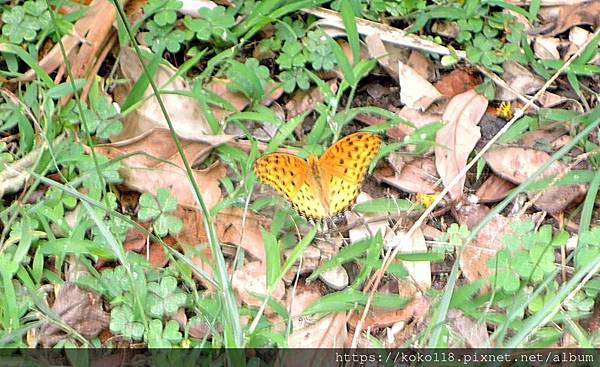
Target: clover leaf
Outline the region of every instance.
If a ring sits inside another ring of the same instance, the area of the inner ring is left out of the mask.
[[[309,52],[309,60],[315,70],[332,70],[335,64],[335,55],[333,54],[333,50],[330,43],[325,33],[321,29],[316,31],[312,31],[308,33],[306,41],[306,48]]]
[[[199,10],[200,19],[195,19],[188,16],[184,18],[184,25],[189,29],[195,33],[197,38],[201,40],[207,41],[212,37],[216,37],[223,40],[232,41],[232,33],[228,30],[235,25],[235,20],[233,16],[225,11],[225,7],[219,6],[212,9],[204,7]]]
[[[4,12],[2,16],[2,20],[4,24],[2,28],[2,33],[9,38],[10,42],[18,44],[22,43],[24,40],[31,41],[35,39],[39,27],[33,22],[31,22],[29,17],[26,18],[24,9],[21,7],[15,7]]]
[[[280,56],[276,60],[277,64],[279,65],[282,70],[289,70],[295,67],[303,67],[306,62],[306,58],[303,53],[303,46],[300,42],[296,41],[287,41],[282,48]]]
[[[177,201],[168,190],[162,188],[158,190],[156,197],[148,193],[143,193],[140,197],[139,202],[140,208],[137,215],[139,219],[144,221],[149,220],[154,220],[153,228],[155,232],[159,237],[163,237],[170,233],[173,235],[178,233],[182,228],[183,223],[180,219],[170,214],[168,214],[177,208]]]
[[[174,0],[150,0],[144,7],[144,12],[147,14],[154,14],[153,20],[161,27],[174,24],[177,18],[177,12],[183,5],[182,1]]]
[[[162,320],[154,319],[149,322],[149,328],[146,337],[149,348],[168,348],[180,342],[183,338],[181,332],[179,332],[179,324],[173,320],[169,320],[163,330]]]
[[[138,320],[136,320],[133,310],[127,305],[121,305],[111,309],[111,317],[109,326],[110,330],[113,334],[119,334],[127,339],[136,340],[141,340],[144,333],[144,325]]]
[[[303,90],[307,90],[310,85],[309,78],[304,69],[300,68],[296,68],[292,70],[286,70],[279,74],[279,78],[286,93],[292,93],[296,87],[296,85]]]
[[[165,315],[172,315],[176,313],[178,309],[186,303],[186,295],[177,286],[177,280],[171,276],[164,276],[160,283],[154,282],[148,283],[148,288],[149,292],[147,302],[149,314],[155,317],[159,318]]]
[[[186,33],[178,29],[174,29],[173,25],[169,24],[162,26],[152,20],[147,23],[148,32],[145,36],[145,42],[151,47],[154,52],[163,52],[165,49],[172,53],[175,53],[179,51],[182,43],[186,40]]]

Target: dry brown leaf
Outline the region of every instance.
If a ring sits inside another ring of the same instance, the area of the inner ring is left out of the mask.
[[[438,90],[430,83],[409,66],[398,60],[398,76],[400,87],[400,98],[401,102],[410,108],[416,109],[420,111],[425,111],[434,102],[440,99],[442,96]]]
[[[510,232],[510,224],[512,220],[500,215],[496,215],[478,234],[476,238],[466,247],[460,259],[460,267],[466,279],[472,282],[483,278],[487,278],[490,274],[490,270],[487,265],[487,261],[495,255],[497,251],[503,247],[502,240],[504,236]],[[484,285],[483,290],[489,289],[489,285]]]
[[[299,89],[295,92],[285,106],[287,113],[287,119],[290,119],[302,113],[313,110],[317,104],[323,102],[324,98],[319,87],[314,87],[307,91]],[[326,82],[329,86],[330,89],[334,94],[337,90],[337,81],[333,79]]]
[[[321,318],[314,316],[305,316],[299,317],[307,307],[322,297],[319,287],[317,283],[312,283],[308,285],[303,282],[299,282],[297,288],[289,287],[286,298],[288,310],[292,316],[292,328],[293,332],[289,335],[288,344],[289,348],[314,348],[334,348],[338,348],[342,347],[347,335],[346,320],[346,314],[342,312],[327,315]],[[318,353],[312,354],[308,350],[304,358],[299,358],[297,354],[294,355],[294,360],[287,360],[284,366],[297,366],[320,365],[319,363],[311,363]]]
[[[467,205],[461,205],[456,208],[453,212],[458,222],[465,225],[470,229],[471,229],[476,225],[481,222],[484,217],[488,214],[489,208],[486,206],[478,204],[469,204]]]
[[[567,129],[563,127],[558,127],[553,129],[547,130],[536,130],[528,132],[522,135],[519,140],[519,144],[526,147],[547,146],[551,145],[551,143],[568,133]]]
[[[454,97],[454,96],[465,92],[474,88],[481,83],[481,79],[469,69],[456,69],[444,76],[435,84],[436,89],[442,94],[447,97]]]
[[[381,41],[380,34],[376,33],[366,36],[365,41],[369,57],[377,60],[378,62],[389,75],[398,81],[398,61],[403,61],[408,59],[408,51],[404,48],[397,47],[391,44],[388,46]]]
[[[402,141],[405,136],[409,135],[413,132],[415,128],[419,128],[431,123],[439,121],[442,119],[442,114],[437,112],[437,108],[433,108],[434,106],[437,107],[438,104],[436,104],[426,111],[421,111],[405,106],[398,112],[396,112],[397,115],[405,119],[414,125],[414,128],[406,124],[398,124],[387,130],[386,134],[390,137]],[[408,146],[410,150],[412,147]]]
[[[448,322],[449,328],[457,334],[464,343],[457,345],[450,345],[450,347],[459,348],[491,348],[492,346],[487,329],[486,321],[475,321],[465,315],[462,311],[453,309],[448,312]],[[456,338],[452,338],[452,340],[456,340]]]
[[[64,47],[64,51],[69,57],[69,62],[71,66],[71,72],[75,79],[84,77],[93,66],[101,60],[96,60],[103,51],[103,47],[111,36],[113,31],[113,24],[116,18],[116,9],[111,1],[103,0],[95,0],[83,15],[78,19],[73,28],[72,34],[64,36],[61,41],[62,45],[57,43],[53,48],[39,63],[40,67],[50,74],[59,67],[64,68],[65,65],[61,46]],[[16,80],[23,81],[28,81],[32,80],[36,77],[36,73],[32,68]],[[77,52],[73,52],[78,45]],[[0,43],[0,51],[2,46]]]
[[[401,190],[411,193],[433,194],[442,190],[437,184],[438,179],[434,161],[430,158],[418,158],[409,162],[402,167],[398,168],[399,174],[395,170],[391,170],[384,168],[377,169],[374,174],[377,179]]]
[[[503,72],[503,80],[515,91],[522,95],[536,93],[544,84],[544,80],[530,72],[528,69],[516,62],[511,61],[507,61],[503,63],[504,74]],[[496,99],[502,101],[511,101],[518,98],[516,95],[507,89],[500,87],[496,95]]]
[[[432,24],[431,28],[431,32],[449,38],[454,39],[459,35],[460,29],[457,22],[453,21],[445,21],[437,21]]]
[[[110,318],[108,313],[103,310],[101,295],[92,291],[84,290],[80,288],[72,282],[65,282],[61,287],[52,306],[52,310],[61,318],[61,320],[76,330],[83,336],[87,338],[91,338],[96,336],[104,329],[108,327]],[[68,337],[65,331],[62,330],[53,323],[46,323],[41,329],[39,336],[41,344],[45,347],[52,347],[59,341]]]
[[[270,219],[248,211],[244,214],[243,208],[227,208],[219,212],[216,217],[215,222],[219,239],[222,243],[229,243],[241,247],[256,259],[262,263],[266,262],[263,238],[259,228],[265,228],[270,226]]]
[[[370,328],[377,328],[388,327],[400,321],[420,320],[424,317],[428,310],[429,304],[426,298],[421,296],[416,296],[413,300],[401,309],[389,309],[372,307],[369,311],[362,326],[363,330]],[[356,330],[356,326],[362,315],[362,313],[353,313],[348,322],[349,327]]]
[[[121,161],[122,167],[121,172],[125,185],[131,189],[141,192],[149,192],[155,195],[160,187],[168,188],[177,199],[179,204],[190,207],[197,207],[192,191],[183,167],[183,163],[168,131],[164,129],[152,129],[137,137],[116,143],[99,146],[94,149],[111,159],[117,158],[130,153],[146,153],[144,154],[136,154]],[[193,170],[193,174],[206,204],[211,208],[220,200],[221,194],[219,179],[225,174],[225,167],[219,164],[204,170]],[[205,143],[185,139],[181,140],[187,159],[191,162],[202,161],[215,145],[231,140],[232,136],[211,136],[204,139],[212,143]]]
[[[500,176],[512,182],[519,184],[525,181],[543,164],[550,159],[550,155],[542,151],[528,148],[514,147],[506,147],[489,150],[484,156],[488,164],[493,171]],[[566,208],[573,202],[579,200],[586,191],[586,185],[581,184],[577,185],[567,185],[550,187],[543,190],[542,194],[534,203],[535,206],[552,214],[562,211]],[[568,167],[563,162],[555,161],[539,178],[556,175],[565,171]],[[530,199],[536,196],[536,192],[529,192],[528,195]]]
[[[266,276],[265,265],[257,260],[246,264],[240,269],[234,271],[232,279],[232,286],[236,294],[236,298],[243,303],[255,307],[260,307],[264,300],[255,295],[267,296]],[[285,296],[285,287],[283,281],[280,280],[271,294],[271,298],[279,301]],[[265,309],[265,314],[271,314],[275,312],[268,305]]]
[[[478,198],[479,202],[486,203],[490,203],[499,201],[503,199],[509,191],[513,189],[516,186],[514,184],[495,175],[491,175],[479,188],[475,194]]]
[[[488,103],[486,98],[472,90],[456,96],[451,99],[444,114],[443,120],[449,122],[437,132],[436,139],[437,146],[435,147],[436,167],[439,174],[445,186],[449,184],[465,166],[469,155],[475,146],[480,137],[480,129],[477,125],[486,111]],[[449,191],[450,199],[457,200],[462,197],[465,178],[464,175]]]
[[[533,49],[535,54],[539,59],[544,60],[556,60],[560,59],[560,55],[558,49],[562,44],[561,40],[557,38],[553,37],[545,37],[541,36],[535,38],[535,42],[533,45]]]
[[[205,119],[201,106],[194,98],[176,93],[162,93],[161,98],[171,121],[178,136],[191,139],[210,134],[211,130]],[[139,135],[147,130],[157,127],[169,128],[157,99],[153,95],[152,89],[149,85],[144,94],[147,99],[133,111],[125,116],[123,131],[118,135],[110,137],[112,142],[131,138]],[[130,47],[123,47],[119,56],[121,72],[128,81],[128,84],[121,84],[115,90],[115,100],[122,105],[130,93],[131,89],[135,83],[143,74],[143,68],[135,52]],[[192,88],[183,77],[175,77],[177,70],[173,67],[161,63],[154,74],[154,82],[162,91],[192,93]]]
[[[430,70],[433,70],[433,66],[431,60],[421,52],[412,50],[406,64],[413,69],[424,79],[431,80]]]
[[[595,28],[600,25],[600,1],[590,1],[584,4],[586,5],[578,4],[563,5],[559,7],[545,11],[540,12],[543,22],[544,23],[551,28],[551,31],[546,34],[553,36],[563,32],[574,26],[583,25],[589,25]]]

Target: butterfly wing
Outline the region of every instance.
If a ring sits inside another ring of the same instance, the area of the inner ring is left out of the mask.
[[[308,164],[305,160],[293,155],[287,154],[274,153],[266,155],[256,160],[254,166],[254,170],[259,179],[263,182],[271,186],[289,201],[294,208],[303,216],[310,219],[319,220],[328,214],[314,194],[315,191],[309,186],[308,174],[310,174]]]
[[[378,152],[381,141],[378,135],[366,132],[359,132],[344,137],[333,145],[320,157],[319,162],[320,169],[323,175],[328,192],[329,204],[329,215],[332,216],[344,211],[353,205],[359,192],[363,180],[369,165],[372,160]]]

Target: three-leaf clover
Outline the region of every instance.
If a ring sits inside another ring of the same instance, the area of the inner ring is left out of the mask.
[[[10,42],[19,44],[24,41],[30,41],[34,40],[39,30],[47,28],[50,25],[51,19],[46,2],[40,0],[35,1],[27,1],[21,6],[15,6],[5,11],[2,16],[2,20],[5,24],[2,28],[2,33],[9,38]]]
[[[160,282],[154,282],[148,283],[148,292],[147,304],[150,316],[159,318],[165,315],[172,315],[176,313],[178,309],[186,303],[186,295],[177,286],[177,280],[171,276],[164,276]]]
[[[508,293],[514,293],[520,288],[520,278],[512,266],[513,262],[510,253],[506,250],[501,250],[497,252],[496,256],[489,259],[487,263],[488,266],[491,270],[491,277],[490,282],[498,290],[502,289]]]
[[[228,30],[235,25],[235,20],[233,16],[225,11],[225,7],[218,6],[212,9],[204,7],[199,10],[199,14],[201,18],[195,19],[188,16],[184,18],[184,25],[189,29],[195,33],[197,38],[201,40],[207,41],[213,36],[226,41],[231,41],[232,33]]]
[[[140,197],[139,202],[140,208],[138,212],[138,218],[143,221],[150,220],[154,220],[153,227],[154,231],[159,237],[163,237],[170,233],[173,235],[178,233],[182,228],[183,223],[180,219],[170,214],[168,214],[177,208],[177,201],[167,189],[162,188],[158,190],[156,197],[148,193],[143,193]]]
[[[144,7],[144,12],[147,14],[154,14],[154,22],[162,27],[174,24],[177,18],[177,10],[183,6],[183,2],[176,0],[150,0]]]
[[[149,348],[168,348],[180,342],[183,338],[181,333],[179,330],[179,325],[176,321],[172,320],[167,321],[166,325],[163,327],[161,320],[154,319],[149,322],[149,328],[146,337]]]
[[[186,40],[186,33],[178,29],[174,29],[173,25],[169,24],[162,26],[152,20],[147,23],[147,27],[149,32],[145,34],[145,41],[151,48],[155,52],[163,52],[165,49],[172,53],[175,53],[179,51],[182,43]]]
[[[91,88],[89,97],[91,110],[84,109],[87,127],[90,133],[96,133],[96,135],[102,139],[107,139],[111,136],[121,132],[123,125],[119,118],[119,114],[113,104],[109,102],[108,98],[101,93],[96,81]]]
[[[309,52],[309,60],[314,70],[332,70],[335,64],[335,57],[330,43],[325,33],[321,29],[316,31],[312,31],[308,33],[306,41],[306,47]]]
[[[275,24],[275,34],[276,38],[286,42],[290,41],[294,41],[301,37],[303,37],[306,31],[304,22],[300,20],[293,20],[287,15],[282,21]]]
[[[306,62],[306,58],[303,52],[304,47],[300,42],[296,41],[287,41],[282,48],[280,56],[276,60],[277,64],[279,65],[282,70],[289,70],[293,68],[304,67]]]
[[[124,338],[134,340],[141,340],[144,333],[144,325],[138,320],[136,320],[133,310],[127,305],[121,305],[111,309],[111,317],[109,327],[112,333],[122,335]]]
[[[307,90],[310,86],[309,78],[306,72],[303,68],[297,68],[290,70],[285,70],[279,74],[279,78],[286,93],[290,93],[294,91],[296,85],[303,90]]]

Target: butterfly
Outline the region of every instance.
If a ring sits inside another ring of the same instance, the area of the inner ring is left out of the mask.
[[[257,159],[254,165],[254,171],[262,182],[271,186],[289,201],[299,214],[310,220],[318,222],[331,219],[350,209],[355,202],[368,167],[378,151],[381,141],[378,135],[367,132],[357,132],[341,139],[327,149],[320,158],[310,154],[306,160],[291,154],[275,153],[266,155]]]

